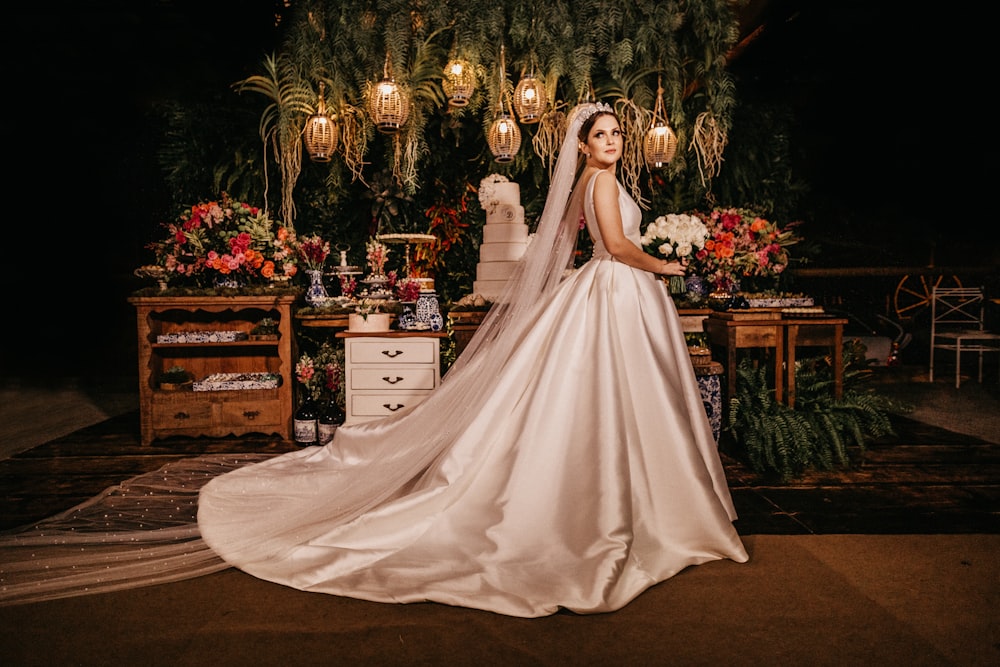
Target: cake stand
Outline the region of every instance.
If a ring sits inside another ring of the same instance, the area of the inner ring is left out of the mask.
[[[349,278],[353,276],[363,275],[360,266],[349,265],[347,261],[347,252],[350,248],[350,245],[338,244],[336,246],[340,256],[340,264],[331,268],[333,270],[323,275],[326,277],[333,277],[337,278],[338,286],[343,297],[348,297],[344,294],[340,279],[343,277]]]
[[[404,264],[406,277],[410,278],[412,274],[411,255],[411,245],[432,243],[436,241],[437,237],[431,234],[405,233],[400,233],[396,234],[381,234],[377,236],[378,240],[386,244],[400,243],[404,243]]]

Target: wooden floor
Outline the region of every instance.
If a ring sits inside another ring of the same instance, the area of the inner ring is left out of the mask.
[[[741,534],[929,534],[1000,533],[1000,446],[972,436],[958,434],[903,417],[893,417],[897,434],[869,446],[862,460],[852,469],[811,473],[792,483],[782,484],[761,477],[729,455],[722,457],[740,518],[736,525]],[[295,445],[274,437],[208,438],[171,438],[143,447],[139,440],[138,411],[133,411],[30,449],[0,462],[0,489],[6,501],[0,507],[0,529],[15,528],[62,511],[129,477],[156,469],[176,459],[207,453],[253,452],[278,454],[296,449]]]

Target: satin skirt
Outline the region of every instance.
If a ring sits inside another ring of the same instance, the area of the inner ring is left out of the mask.
[[[497,377],[476,377],[476,364],[464,366],[460,378],[446,375],[441,387],[409,413],[341,428],[330,445],[305,449],[228,473],[211,481],[200,492],[198,521],[203,538],[221,558],[257,577],[303,590],[392,603],[431,601],[522,617],[540,617],[564,609],[582,614],[619,610],[646,589],[690,566],[719,559],[748,560],[733,523],[735,512],[674,305],[661,280],[607,257],[593,259],[570,275],[544,304]],[[457,409],[466,417],[456,429],[447,419],[429,428],[434,416]],[[469,388],[487,382],[490,392],[480,401]]]

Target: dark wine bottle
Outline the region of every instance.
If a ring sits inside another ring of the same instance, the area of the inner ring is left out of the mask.
[[[333,438],[338,427],[343,423],[345,415],[335,399],[331,397],[322,405],[319,411],[318,424],[318,444],[322,446],[330,442]]]
[[[310,446],[318,445],[318,427],[319,407],[317,403],[311,396],[308,395],[293,415],[293,425],[294,437],[296,444],[303,447]]]

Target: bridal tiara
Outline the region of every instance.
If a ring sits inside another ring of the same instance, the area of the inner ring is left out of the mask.
[[[610,105],[603,103],[588,103],[580,106],[578,116],[581,122],[584,122],[597,112],[601,112],[614,113]]]

